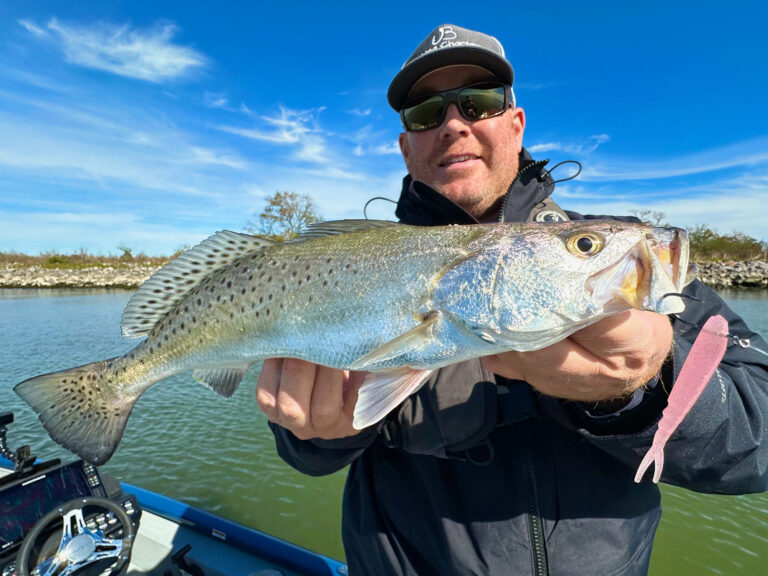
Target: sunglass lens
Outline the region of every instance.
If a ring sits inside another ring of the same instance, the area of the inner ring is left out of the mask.
[[[459,94],[459,101],[463,112],[466,117],[470,119],[482,119],[492,117],[500,114],[504,111],[505,99],[505,90],[503,86],[493,86],[489,87],[476,86],[463,89]]]
[[[422,131],[434,128],[442,122],[443,114],[444,99],[442,95],[434,95],[421,102],[403,110],[403,116],[405,125],[408,130],[415,131]]]

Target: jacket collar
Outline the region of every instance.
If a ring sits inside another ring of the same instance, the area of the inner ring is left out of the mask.
[[[403,180],[403,186],[395,213],[402,223],[430,226],[453,224],[475,224],[477,220],[458,205],[424,183],[415,180],[408,173]],[[520,169],[517,176],[510,185],[504,199],[499,217],[499,221],[525,221],[532,209],[554,191],[554,184],[548,172],[544,169],[549,160],[535,162],[527,151],[523,148],[520,155]]]

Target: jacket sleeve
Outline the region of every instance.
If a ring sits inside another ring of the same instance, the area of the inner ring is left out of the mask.
[[[320,439],[300,440],[288,430],[276,424],[270,422],[269,426],[275,436],[277,452],[282,459],[293,468],[305,474],[313,476],[320,476],[333,473],[341,469],[356,459],[371,445],[378,435],[380,426],[373,426],[362,431],[356,436],[334,440],[324,440]]]
[[[662,481],[702,492],[732,494],[768,491],[768,358],[752,349],[729,344],[724,358],[702,394],[666,445]],[[567,426],[575,429],[589,441],[623,461],[635,470],[649,449],[670,390],[699,331],[678,321],[673,321],[675,335],[672,353],[657,380],[650,383],[640,403],[636,407],[612,417],[592,418],[581,404],[540,397],[540,401],[546,413]],[[688,302],[681,318],[700,327],[710,315],[721,314],[728,320],[730,333],[743,338],[748,337],[755,347],[766,350],[764,339],[749,330],[746,324],[710,289],[696,280],[685,291],[703,302]]]

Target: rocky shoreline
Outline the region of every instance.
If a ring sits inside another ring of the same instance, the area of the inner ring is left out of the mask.
[[[128,264],[120,267],[99,266],[76,269],[50,268],[35,266],[26,267],[9,265],[0,268],[0,288],[106,288],[134,290],[156,271],[159,267],[143,265]],[[716,262],[699,264],[698,278],[713,288],[737,288],[768,289],[768,261],[752,261],[748,262]]]

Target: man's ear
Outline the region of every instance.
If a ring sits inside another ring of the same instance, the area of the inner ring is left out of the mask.
[[[513,113],[513,127],[515,134],[516,138],[520,139],[521,146],[526,122],[525,114],[524,110],[520,107],[516,107],[509,111]]]
[[[410,151],[408,146],[407,135],[404,133],[400,133],[398,140],[399,145],[403,159],[407,162]]]

